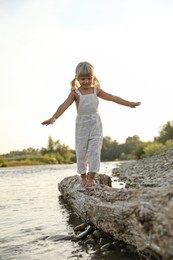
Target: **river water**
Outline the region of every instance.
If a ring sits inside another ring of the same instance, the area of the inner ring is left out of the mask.
[[[88,260],[111,260],[115,259],[120,260],[126,260],[133,259],[118,251],[112,256],[97,255],[91,250],[82,248],[78,243],[70,240],[66,240],[58,241],[55,239],[57,235],[68,235],[73,233],[73,228],[81,222],[73,211],[65,205],[58,190],[57,185],[63,178],[76,174],[76,164],[71,165],[25,166],[0,168],[0,260],[63,260],[70,259],[75,260],[79,259]],[[101,173],[111,175],[111,170],[117,166],[115,162],[101,163]]]

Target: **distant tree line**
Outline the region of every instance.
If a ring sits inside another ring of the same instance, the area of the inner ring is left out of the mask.
[[[75,162],[76,162],[76,160],[75,151],[71,149],[67,146],[63,144],[61,144],[59,140],[55,141],[54,142],[51,136],[49,136],[48,139],[48,143],[47,148],[42,147],[41,149],[28,148],[21,151],[10,151],[12,152],[6,154],[0,155],[0,166],[4,166],[31,165],[56,164],[71,164]]]
[[[119,161],[126,160],[139,159],[153,155],[156,152],[173,146],[173,121],[168,121],[167,123],[160,127],[159,135],[156,138],[155,136],[153,141],[144,142],[140,140],[139,136],[135,135],[126,139],[125,143],[120,144],[115,140],[108,136],[103,138],[103,143],[101,153],[101,161]],[[55,141],[49,135],[48,140],[47,148],[42,147],[41,149],[28,148],[21,151],[12,151],[9,153],[0,155],[0,166],[27,165],[52,164],[71,164],[76,162],[76,157],[75,150],[70,149],[67,145],[61,144],[59,140]]]

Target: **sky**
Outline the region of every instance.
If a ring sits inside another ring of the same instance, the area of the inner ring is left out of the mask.
[[[50,135],[54,141],[58,140],[73,149],[75,148],[75,128],[76,108],[74,103],[52,126],[42,126],[41,122],[51,117],[59,106],[67,97],[70,91],[70,82],[74,78],[76,65],[82,61],[88,61],[94,66],[96,75],[100,82],[102,90],[130,101],[141,101],[141,106],[133,109],[100,99],[99,113],[102,119],[104,137],[108,136],[120,143],[124,143],[127,138],[136,135],[143,141],[153,141],[154,137],[159,135],[160,128],[168,121],[173,121],[173,105],[171,93],[173,82],[173,35],[172,31],[173,25],[173,0],[168,0],[26,0],[0,0],[0,154],[30,148],[39,149],[46,146]]]

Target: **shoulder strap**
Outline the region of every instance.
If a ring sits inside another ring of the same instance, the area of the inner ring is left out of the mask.
[[[82,95],[78,89],[76,89],[75,91],[80,97]]]
[[[94,92],[97,96],[97,87],[94,87]]]

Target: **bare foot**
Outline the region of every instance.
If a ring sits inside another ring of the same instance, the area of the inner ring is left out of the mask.
[[[95,173],[94,172],[90,172],[89,174],[88,172],[88,176],[87,187],[91,187],[95,185]]]
[[[89,181],[88,179],[87,186],[87,187],[91,187],[95,185],[95,180],[94,179],[90,179]]]
[[[87,178],[85,173],[83,174],[81,174],[82,186],[86,187],[87,185]]]

